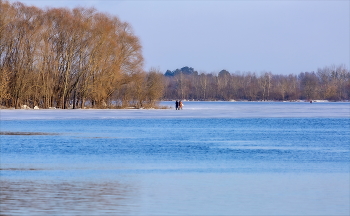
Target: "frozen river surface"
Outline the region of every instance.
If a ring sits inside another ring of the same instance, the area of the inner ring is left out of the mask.
[[[350,142],[350,103],[316,103],[198,102],[185,102],[184,110],[169,109],[165,110],[1,110],[0,205],[0,215],[350,215],[350,209]],[[174,107],[174,102],[163,102],[162,105]]]

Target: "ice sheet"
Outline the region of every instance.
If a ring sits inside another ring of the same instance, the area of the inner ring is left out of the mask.
[[[295,102],[207,102],[193,102],[185,101],[183,110],[175,110],[175,102],[161,102],[161,106],[168,106],[170,109],[77,109],[73,110],[51,109],[29,110],[18,110],[4,109],[0,110],[0,116],[1,120],[14,120],[37,119],[130,119],[179,118],[273,118],[277,117],[306,118],[350,118],[350,103],[346,102],[332,103],[317,103]]]

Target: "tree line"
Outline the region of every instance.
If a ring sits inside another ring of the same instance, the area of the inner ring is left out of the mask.
[[[308,100],[320,100],[341,101],[350,99],[350,71],[343,65],[333,65],[320,68],[315,72],[302,72],[297,75],[292,74],[288,75],[277,75],[270,72],[263,72],[259,74],[252,72],[239,72],[231,73],[224,69],[218,73],[199,73],[190,67],[184,67],[173,71],[167,70],[164,75],[166,77],[165,81],[164,100],[182,99],[195,100],[222,100],[226,101],[231,100],[264,101],[266,100],[285,101]]]
[[[233,73],[223,70],[218,73],[199,73],[190,67],[184,67],[173,71],[167,70],[164,74],[158,69],[153,68],[148,71],[143,70],[142,47],[138,38],[134,34],[130,25],[126,22],[120,21],[117,17],[98,12],[93,8],[54,8],[42,9],[17,2],[12,4],[7,1],[0,0],[0,72],[1,76],[0,95],[0,106],[20,108],[23,104],[32,107],[37,106],[41,108],[79,108],[90,107],[94,108],[155,107],[158,100],[173,100],[177,99],[198,100],[247,100],[251,101],[262,100],[292,101],[297,100],[328,100],[337,101],[350,99],[350,74],[348,69],[343,65],[320,68],[315,72],[303,72],[297,75],[277,75],[270,72],[263,72],[259,74],[252,72],[237,72]]]
[[[31,107],[37,106],[43,108],[55,107],[62,108],[82,108],[88,105],[93,108],[126,107],[130,106],[139,107],[154,106],[162,95],[163,89],[163,74],[154,68],[147,72],[142,69],[143,63],[142,48],[138,38],[134,35],[129,23],[120,21],[117,17],[98,12],[93,8],[85,8],[81,7],[72,9],[62,8],[49,8],[44,10],[17,2],[12,4],[7,1],[0,0],[0,70],[1,74],[0,101],[0,106],[19,108],[23,103]]]

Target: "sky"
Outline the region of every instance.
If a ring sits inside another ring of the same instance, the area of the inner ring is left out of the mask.
[[[224,69],[232,73],[239,71],[260,73],[265,72],[271,72],[275,74],[298,74],[302,72],[310,72],[326,66],[337,65],[344,65],[349,69],[350,57],[350,0],[316,0],[308,1],[296,0],[292,1],[278,0],[263,1],[259,0],[248,0],[244,1],[230,0],[183,0],[165,1],[157,0],[153,1],[145,0],[55,0],[20,0],[27,5],[33,5],[41,8],[52,7],[62,7],[73,8],[78,6],[89,7],[95,7],[98,11],[119,17],[122,21],[127,22],[133,27],[134,33],[140,39],[143,49],[143,55],[145,60],[144,69],[157,68],[163,72],[187,66],[194,68],[197,72],[216,73]]]

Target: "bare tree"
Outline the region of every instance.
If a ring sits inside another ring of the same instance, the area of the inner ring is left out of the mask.
[[[7,105],[18,107],[22,104],[27,103],[47,108],[51,106],[66,108],[84,107],[86,100],[94,107],[104,107],[112,104],[119,92],[136,78],[135,74],[141,74],[143,65],[142,48],[137,37],[133,33],[132,29],[128,23],[122,22],[116,17],[97,12],[94,8],[76,8],[72,10],[64,8],[54,8],[43,10],[33,7],[28,7],[21,3],[10,3],[1,1],[0,28],[1,37],[0,50],[0,66],[2,78],[9,81],[2,88],[4,92],[5,86],[10,97],[7,101]]]

